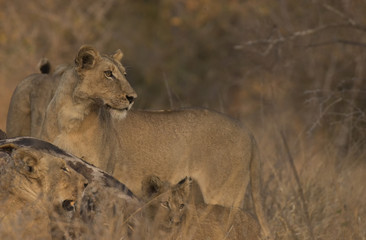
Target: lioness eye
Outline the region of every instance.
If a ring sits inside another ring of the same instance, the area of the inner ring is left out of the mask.
[[[34,168],[31,166],[27,166],[27,171],[31,173],[32,172],[34,171]]]
[[[66,167],[61,167],[62,170],[66,172],[69,172],[69,169]]]
[[[169,203],[170,202],[166,201],[161,203],[163,207],[169,208]]]
[[[104,72],[105,76],[108,77],[108,78],[113,76],[113,75],[112,71],[108,70]]]
[[[180,209],[182,209],[186,206],[184,204],[180,204]]]

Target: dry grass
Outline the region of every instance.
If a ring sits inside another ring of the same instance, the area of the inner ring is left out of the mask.
[[[261,138],[262,149],[267,149],[267,151],[262,151],[264,184],[263,195],[271,228],[277,239],[366,239],[365,231],[366,223],[362,220],[366,217],[365,206],[366,189],[363,183],[366,179],[365,174],[366,166],[364,160],[365,152],[361,151],[350,152],[343,157],[338,149],[328,141],[322,141],[309,136],[303,137],[294,137],[290,149],[298,173],[305,202],[305,207],[299,190],[299,186],[296,181],[288,159],[288,153],[282,143],[281,137],[277,130],[265,132],[265,138]],[[270,142],[279,143],[271,146]],[[308,221],[306,211],[310,219]]]
[[[366,203],[365,174],[366,168],[364,160],[365,152],[358,149],[351,149],[347,155],[341,156],[338,149],[326,141],[316,140],[309,136],[300,136],[294,137],[295,141],[288,141],[290,153],[294,160],[300,181],[307,209],[305,209],[291,168],[288,159],[288,153],[281,141],[281,137],[276,128],[267,127],[259,138],[259,144],[262,150],[263,170],[263,196],[266,213],[272,232],[276,239],[317,239],[321,240],[336,239],[365,239],[366,235]],[[119,203],[110,196],[105,195],[97,197],[106,203],[93,221],[73,221],[73,231],[81,231],[82,235],[76,233],[77,239],[116,239],[120,236],[126,235],[126,226],[123,212],[117,211],[125,206],[119,207]],[[51,234],[41,227],[42,231],[37,231],[33,234],[28,234],[24,237],[24,227],[32,223],[39,215],[25,211],[26,213],[18,214],[8,226],[1,224],[0,231],[1,239],[47,239]],[[137,235],[136,239],[148,239],[151,232],[145,232],[144,222],[140,219],[142,225],[130,226]],[[61,224],[56,222],[58,231],[66,228]],[[247,210],[252,211],[250,199],[247,203]],[[310,222],[308,222],[305,210],[308,212]],[[140,215],[140,208],[136,213]],[[311,140],[317,141],[315,145]]]

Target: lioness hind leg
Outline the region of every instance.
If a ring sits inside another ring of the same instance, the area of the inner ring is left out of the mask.
[[[194,178],[198,179],[197,181],[200,187],[203,194],[205,203],[210,204],[216,204],[227,207],[237,207],[243,209],[244,205],[244,198],[245,194],[249,181],[249,175],[241,175],[241,177],[237,177],[240,172],[233,172],[231,175],[225,178],[216,178],[208,176],[203,179],[215,179],[215,182],[211,181],[212,182],[203,181],[197,177],[193,175]],[[240,181],[236,180],[240,178]]]

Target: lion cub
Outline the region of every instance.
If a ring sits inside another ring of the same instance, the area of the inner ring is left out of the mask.
[[[257,221],[247,213],[237,208],[229,208],[218,205],[205,204],[198,184],[189,177],[183,179],[175,185],[170,185],[169,183],[161,181],[157,176],[149,176],[142,181],[142,189],[146,203],[144,213],[150,223],[147,231],[150,239],[208,239],[212,240],[217,239],[240,239],[255,240],[260,239],[260,227]]]

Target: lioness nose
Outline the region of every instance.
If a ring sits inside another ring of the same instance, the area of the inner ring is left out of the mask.
[[[170,217],[169,219],[171,223],[175,224],[179,224],[180,222],[180,218],[176,216],[172,216],[174,217]]]
[[[127,95],[126,97],[130,104],[134,102],[134,98],[136,97]]]
[[[75,201],[73,200],[65,200],[62,202],[62,206],[64,210],[69,211],[73,211],[75,208]]]

